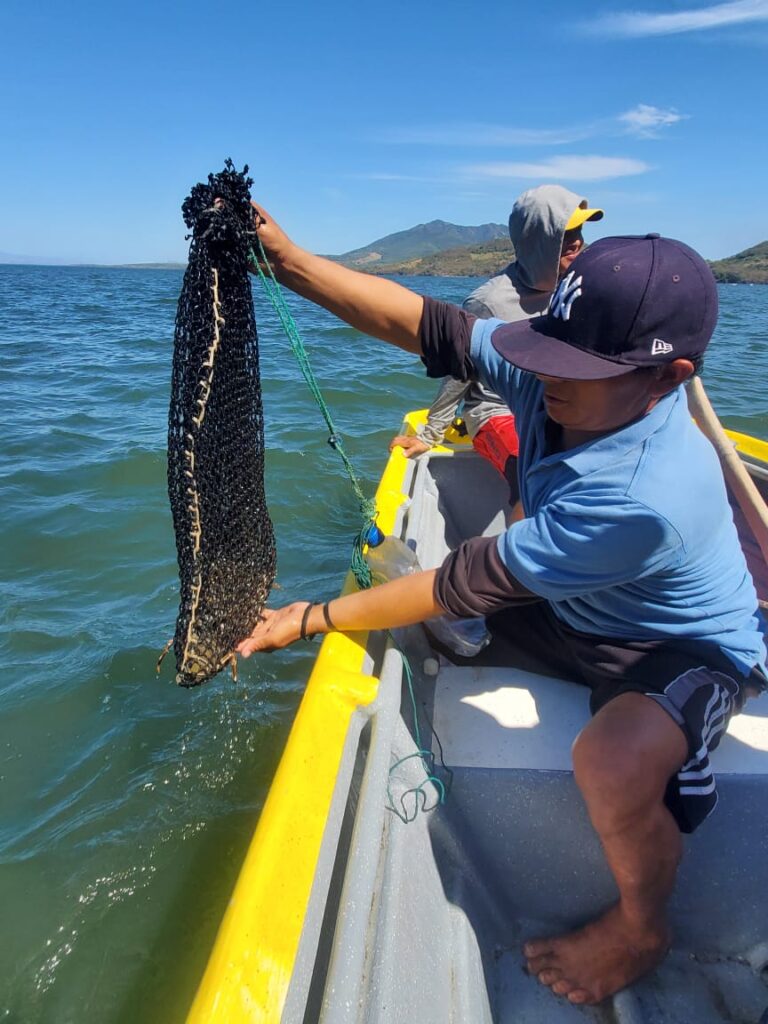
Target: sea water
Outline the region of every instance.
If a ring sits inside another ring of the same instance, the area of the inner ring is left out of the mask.
[[[4,412],[0,446],[0,897],[0,1021],[21,1024],[176,1022],[184,1019],[278,760],[317,648],[304,644],[242,663],[237,684],[224,674],[197,691],[176,688],[170,657],[157,679],[154,660],[173,630],[178,601],[175,550],[165,484],[165,441],[174,317],[182,273],[168,270],[0,266],[0,375]],[[330,598],[341,585],[359,521],[356,501],[275,317],[256,289],[266,427],[268,501],[277,532],[279,585],[271,603]],[[405,410],[427,405],[436,389],[415,357],[365,338],[301,299],[288,297],[322,388],[367,493],[372,494]],[[768,287],[722,286],[720,321],[704,378],[717,411],[732,428],[768,439]],[[414,278],[402,283],[437,297],[459,302],[478,282],[472,279]]]

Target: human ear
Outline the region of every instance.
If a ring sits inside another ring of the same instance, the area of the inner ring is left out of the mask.
[[[654,397],[662,397],[670,392],[690,378],[694,373],[694,365],[690,360],[679,358],[656,368],[651,391]]]

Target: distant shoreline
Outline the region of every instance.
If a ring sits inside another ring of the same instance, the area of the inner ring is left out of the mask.
[[[386,262],[368,257],[364,260],[348,259],[348,255],[327,257],[355,270],[389,278],[472,278],[486,280],[501,272],[514,258],[514,252],[508,240],[496,239],[479,245],[463,246],[399,260]],[[768,285],[768,241],[725,259],[708,261],[719,285]],[[186,270],[186,263],[175,262],[129,263],[35,263],[28,260],[17,262],[8,261],[0,262],[0,267],[44,267],[109,270]]]
[[[472,278],[484,280],[500,272],[504,267],[480,271],[475,268],[443,270],[433,269],[420,269],[415,265],[416,261],[409,261],[409,266],[403,268],[388,266],[374,269],[374,267],[353,267],[372,276],[398,277],[463,278]],[[177,263],[158,264],[154,263],[140,264],[119,264],[75,263],[71,264],[51,263],[16,263],[6,262],[0,264],[0,272],[5,267],[20,269],[48,268],[61,270],[76,269],[120,270],[185,271],[187,264]],[[768,274],[765,279],[751,280],[735,276],[732,272],[722,272],[712,267],[717,284],[756,285],[768,285]],[[711,267],[714,262],[721,263],[725,261],[708,261]]]
[[[125,264],[77,263],[40,263],[28,261],[17,263],[10,261],[0,262],[0,269],[4,267],[27,268],[81,269],[118,269],[163,270],[186,270],[187,263],[147,263]]]

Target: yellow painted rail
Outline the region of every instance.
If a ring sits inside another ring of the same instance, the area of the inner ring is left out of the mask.
[[[735,444],[736,450],[748,458],[764,463],[768,469],[768,442],[757,439],[745,434],[726,429],[725,433]]]
[[[368,634],[331,633],[323,641],[277,771],[188,1018],[188,1024],[279,1024],[294,966],[350,722],[356,709],[371,704],[377,696],[379,680],[363,672]],[[390,457],[376,494],[379,526],[386,534],[394,529],[397,513],[407,496],[403,491],[408,463],[398,448]],[[354,580],[349,573],[344,590],[354,588]]]

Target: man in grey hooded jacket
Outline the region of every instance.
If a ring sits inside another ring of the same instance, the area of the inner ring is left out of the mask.
[[[509,219],[509,231],[516,258],[505,269],[472,292],[462,305],[465,310],[480,318],[494,317],[512,322],[546,313],[553,290],[584,245],[581,229],[584,223],[601,219],[604,211],[589,207],[586,199],[558,185],[542,185],[526,191],[517,198]],[[490,461],[507,479],[516,495],[515,472],[517,440],[512,413],[501,398],[478,382],[463,382],[447,376],[429,410],[426,423],[419,435],[397,435],[390,444],[390,449],[401,446],[407,458],[418,455],[440,443],[461,405],[466,428],[476,450]]]

